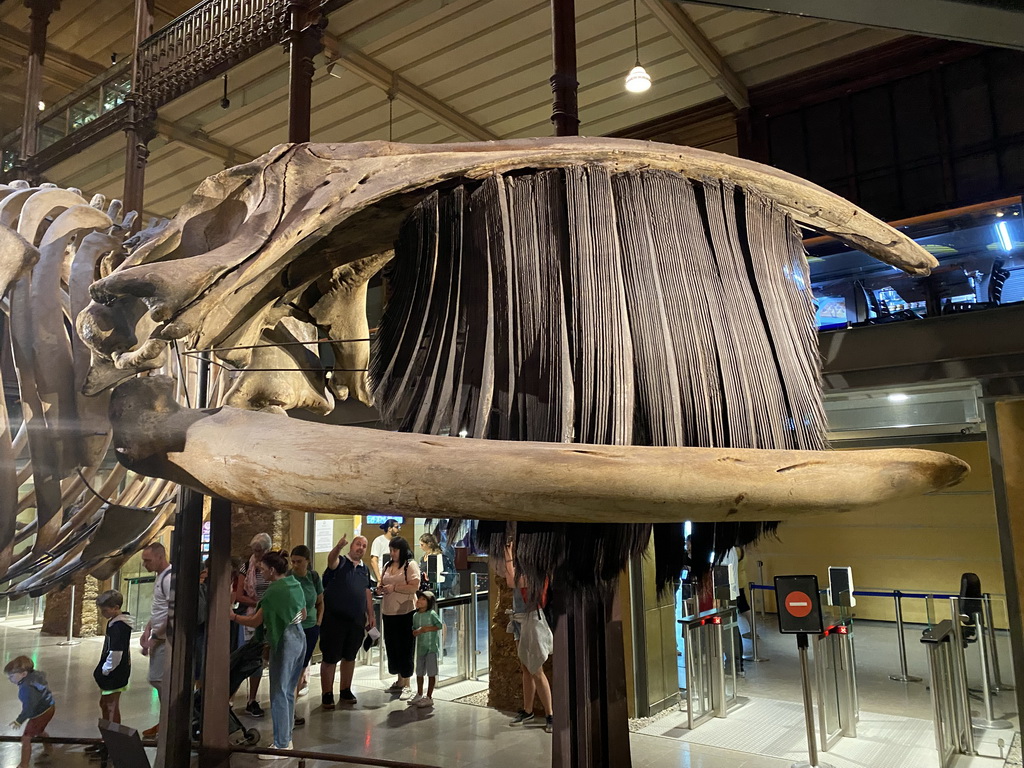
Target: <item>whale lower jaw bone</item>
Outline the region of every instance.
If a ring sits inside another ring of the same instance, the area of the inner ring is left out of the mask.
[[[145,474],[166,478],[239,503],[309,512],[347,514],[373,509],[404,515],[551,522],[635,522],[780,520],[804,514],[854,510],[936,490],[961,482],[969,470],[965,463],[947,454],[922,450],[808,451],[620,446],[512,442],[427,436],[352,427],[330,426],[228,407],[205,411],[183,408],[173,401],[173,380],[161,377],[146,377],[124,383],[115,390],[111,406],[115,445],[122,464]]]

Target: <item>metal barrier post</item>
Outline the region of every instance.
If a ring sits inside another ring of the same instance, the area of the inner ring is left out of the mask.
[[[890,680],[901,682],[920,682],[922,678],[908,674],[903,618],[901,602],[902,593],[898,590],[893,590],[894,599],[899,651],[900,671],[900,675],[889,675]]]
[[[998,692],[1015,690],[1013,685],[1002,682],[996,635],[992,610],[992,597],[990,593],[985,593],[983,603],[984,615],[988,637],[988,646],[991,656],[992,690]]]
[[[471,600],[469,608],[469,633],[468,642],[469,664],[467,671],[468,679],[476,681],[478,677],[477,670],[477,630],[478,606],[477,602],[478,592],[478,585],[477,580],[478,574],[472,573],[470,576],[470,590]]]
[[[37,597],[33,597],[32,600],[33,611],[32,620],[32,625],[34,626],[38,624],[38,611],[41,598]]]
[[[964,652],[965,647],[959,610],[959,597],[950,598],[951,612],[951,622],[954,640],[954,647],[955,653],[951,654],[952,663],[960,684],[956,686],[957,691],[955,704],[964,715],[965,727],[958,729],[957,738],[961,751],[966,754],[977,754],[971,722],[969,694],[967,684],[967,673]]]
[[[983,702],[985,709],[985,717],[972,718],[972,726],[988,730],[1008,729],[1013,727],[1009,720],[995,718],[992,706],[992,693],[989,678],[989,668],[986,629],[982,622],[982,614],[977,613],[973,616],[977,627],[977,638],[980,656]]]
[[[763,569],[764,564],[762,560],[757,560],[758,578],[758,584],[764,584]],[[764,619],[766,614],[765,609],[765,596],[762,590],[761,601],[761,609],[760,611],[762,620]],[[753,610],[753,603],[752,608]]]
[[[72,583],[70,595],[67,634],[66,640],[59,642],[57,646],[77,646],[81,642],[73,638],[73,628],[75,603],[76,587]]]
[[[752,652],[750,657],[745,659],[755,663],[768,661],[770,659],[759,657],[758,650],[757,613],[753,606],[754,596],[755,592],[754,587],[754,582],[750,582],[748,586],[751,602],[751,608],[749,621],[752,646]]]
[[[717,718],[725,718],[727,713],[726,694],[726,679],[725,666],[723,661],[724,651],[723,625],[721,621],[715,621],[712,625],[712,641],[711,646],[713,662],[711,672],[711,683],[714,713]],[[735,676],[735,647],[729,655],[729,663]]]
[[[800,666],[806,736],[808,749],[808,763],[797,762],[793,764],[792,768],[832,768],[826,764],[819,763],[813,715],[813,698],[808,657],[808,635],[804,633],[797,634],[798,651]]]
[[[10,596],[5,599],[5,615],[4,617],[6,621],[9,618],[10,610]]]

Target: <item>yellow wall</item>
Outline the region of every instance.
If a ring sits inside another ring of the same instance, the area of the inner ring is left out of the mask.
[[[767,539],[749,550],[748,578],[757,580],[756,560],[764,560],[764,582],[770,585],[775,574],[816,574],[823,589],[827,584],[827,566],[852,566],[855,588],[920,592],[958,593],[961,573],[971,571],[979,575],[984,593],[1005,594],[1003,582],[987,443],[980,441],[925,445],[920,447],[956,455],[971,465],[972,472],[962,484],[939,493],[883,505],[863,511],[806,518],[784,523],[779,530],[779,540]],[[893,598],[858,597],[854,617],[894,621]],[[903,609],[906,622],[926,622],[924,600],[903,599]],[[949,617],[948,601],[936,602],[936,621]],[[1005,627],[1005,612],[997,601],[993,614],[996,624]],[[771,593],[765,593],[769,610],[775,610]]]

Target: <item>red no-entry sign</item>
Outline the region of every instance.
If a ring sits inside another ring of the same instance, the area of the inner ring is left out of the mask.
[[[802,618],[808,615],[811,611],[813,606],[810,597],[805,593],[801,591],[794,591],[785,597],[785,609],[792,615],[798,618]]]
[[[823,625],[817,577],[813,575],[799,575],[795,576],[775,576],[775,584],[780,632],[784,634],[820,634],[823,630]]]

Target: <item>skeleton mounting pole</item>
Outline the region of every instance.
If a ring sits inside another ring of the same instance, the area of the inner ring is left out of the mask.
[[[552,760],[552,768],[628,768],[631,764],[625,693],[626,689],[621,618],[612,621],[612,606],[604,604],[592,595],[574,595],[566,602],[566,614],[560,617],[555,629],[553,666],[554,676],[552,692],[555,715]],[[552,37],[554,72],[551,78],[553,97],[552,119],[556,136],[575,136],[579,133],[577,61],[576,54],[575,0],[552,0]]]

